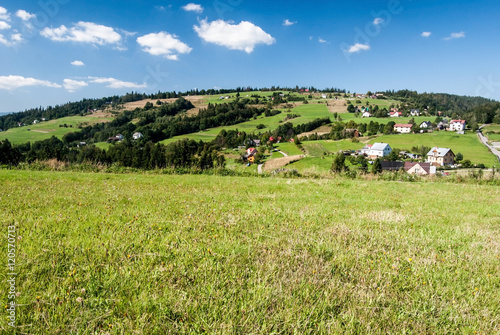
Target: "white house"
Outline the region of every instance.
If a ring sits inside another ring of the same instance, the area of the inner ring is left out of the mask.
[[[39,122],[39,120],[35,120],[34,119],[33,124],[38,124]]]
[[[420,116],[420,110],[418,109],[411,109],[410,114],[412,116]]]
[[[389,116],[392,117],[398,117],[402,116],[402,112],[397,111],[393,111],[389,113]]]
[[[139,132],[135,132],[133,135],[133,139],[136,140],[137,140],[143,137],[143,134]]]
[[[364,111],[361,117],[365,117],[368,118],[372,116],[372,114],[370,112],[366,111]]]
[[[323,99],[327,99],[327,95],[326,94],[322,94],[321,97]]]
[[[392,151],[392,149],[389,144],[385,143],[374,143],[371,147],[368,152],[368,156],[371,158],[384,157],[389,155]]]
[[[421,129],[428,129],[432,128],[432,123],[429,121],[425,121],[421,123],[420,126]]]
[[[394,127],[394,131],[400,133],[409,133],[411,132],[412,124],[395,124]]]
[[[465,131],[466,125],[466,121],[464,120],[451,120],[449,124],[449,126],[448,130],[451,131]]]
[[[436,167],[431,165],[430,163],[414,162],[405,162],[404,168],[407,172],[408,174],[425,175],[429,175],[436,174]]]

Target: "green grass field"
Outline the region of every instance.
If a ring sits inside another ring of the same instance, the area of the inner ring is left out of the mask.
[[[482,131],[484,135],[488,137],[489,141],[496,142],[500,142],[500,125],[498,124],[493,124],[484,128],[483,131]],[[497,134],[486,134],[489,132],[494,132]]]
[[[229,334],[385,334],[389,333],[422,334],[496,334],[500,332],[500,216],[500,189],[496,186],[426,182],[408,183],[337,179],[329,180],[137,174],[123,175],[1,170],[2,193],[0,197],[1,221],[4,232],[3,264],[7,264],[7,226],[16,225],[16,293],[18,333],[41,334],[151,334],[206,333]],[[6,270],[0,272],[2,292],[9,291]],[[13,333],[4,314],[0,322],[2,333]],[[6,304],[8,295],[4,293],[1,300]]]
[[[8,139],[11,143],[16,144],[39,141],[47,139],[53,136],[55,136],[61,139],[66,134],[70,132],[80,131],[77,126],[84,123],[89,125],[101,122],[106,122],[112,120],[112,118],[101,118],[89,116],[72,116],[38,123],[21,127],[12,128],[4,132],[0,132],[0,140]],[[65,124],[69,127],[59,127]]]

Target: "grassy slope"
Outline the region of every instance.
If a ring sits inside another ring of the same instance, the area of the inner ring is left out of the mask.
[[[197,140],[204,140],[211,141],[219,134],[221,130],[235,130],[244,131],[248,133],[262,133],[267,131],[276,129],[280,124],[284,124],[284,122],[280,122],[286,117],[287,113],[283,112],[283,113],[270,117],[259,116],[257,119],[230,126],[223,126],[214,128],[201,132],[173,137],[162,142],[163,143],[169,143],[177,141],[181,139],[186,138]],[[286,121],[295,125],[309,122],[319,118],[328,117],[332,117],[332,113],[329,112],[325,104],[308,104],[306,105],[299,105],[292,110],[294,114],[298,114],[302,117]],[[264,124],[266,127],[262,129],[257,129],[258,124]]]
[[[277,128],[282,122],[288,113],[284,113],[271,117],[264,117],[263,115],[254,120],[249,121],[231,126],[223,126],[196,133],[177,136],[162,142],[163,143],[169,143],[177,141],[184,138],[211,141],[219,134],[222,129],[231,130],[237,129],[249,133],[262,133],[266,131],[271,131]],[[318,100],[312,100],[310,104],[295,103],[296,107],[292,108],[292,113],[301,115],[301,117],[286,121],[296,125],[306,123],[318,118],[330,117],[333,121],[333,113],[329,112],[326,104],[322,103],[318,104]],[[356,118],[354,114],[346,113],[341,113],[343,123],[353,119],[357,123],[370,123],[370,121],[382,123],[387,123],[391,121],[398,123],[407,123],[412,118]],[[430,117],[414,117],[415,121],[419,123],[430,120]],[[380,99],[377,103],[390,105],[393,102],[388,102]],[[256,129],[259,124],[267,126],[262,129]]]
[[[18,325],[30,325],[22,329],[30,333],[204,333],[480,333],[500,333],[499,232],[500,190],[496,187],[461,184],[377,182],[338,180],[271,179],[193,176],[125,175],[2,171],[1,220],[3,227],[17,223],[21,237],[17,242]],[[6,273],[2,270],[0,279],[3,292],[7,292]],[[8,329],[4,316],[0,322],[2,329]]]
[[[29,141],[33,142],[47,139],[53,136],[55,136],[61,139],[66,134],[70,132],[81,131],[77,127],[81,123],[93,124],[101,122],[106,122],[112,120],[112,118],[101,118],[89,116],[81,117],[83,116],[72,116],[43,122],[33,125],[27,125],[23,127],[13,128],[0,133],[0,140],[8,139],[12,144],[21,144]],[[68,128],[58,126],[67,124]],[[71,125],[74,127],[69,127]]]
[[[498,124],[493,124],[489,126],[488,126],[483,129],[483,134],[488,137],[489,141],[498,142],[500,142],[500,125]],[[495,134],[487,134],[488,131],[493,131],[497,133]]]

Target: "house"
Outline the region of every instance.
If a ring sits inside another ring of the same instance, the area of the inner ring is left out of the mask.
[[[444,119],[437,124],[437,128],[441,130],[449,128],[448,127],[448,120],[446,119]]]
[[[431,149],[427,155],[427,162],[434,166],[438,166],[453,165],[454,163],[455,154],[453,153],[451,149],[447,148],[443,148],[435,147]]]
[[[327,95],[326,94],[322,94],[321,97],[323,99],[327,99]]]
[[[411,109],[410,114],[412,116],[420,116],[420,110],[418,109]]]
[[[368,155],[370,150],[373,145],[369,144],[368,144],[363,147],[363,148],[359,150],[359,154],[362,155]]]
[[[403,162],[393,161],[381,161],[382,170],[385,171],[396,171],[400,170],[404,168],[404,164]]]
[[[372,116],[372,114],[370,112],[367,111],[363,112],[363,113],[361,117],[365,117],[368,118]]]
[[[48,121],[46,118],[42,117],[41,120],[42,121]]]
[[[253,147],[259,147],[261,143],[261,141],[256,139],[248,139],[246,142],[247,145]]]
[[[388,115],[391,117],[398,117],[402,116],[402,112],[394,111],[390,112]]]
[[[413,162],[405,162],[404,167],[405,171],[409,174],[423,175],[427,175],[436,174],[436,167],[431,165],[431,163]]]
[[[409,133],[411,132],[412,124],[395,124],[394,127],[394,131],[400,133]]]
[[[392,152],[392,148],[386,143],[374,143],[368,152],[368,156],[373,159],[379,157],[383,157],[387,156]]]
[[[39,120],[35,120],[34,119],[33,124],[38,124],[39,122]]]
[[[420,126],[421,129],[431,129],[432,127],[432,123],[429,121],[425,121],[421,123]]]
[[[108,142],[115,142],[120,141],[124,139],[124,136],[121,134],[119,134],[113,137],[109,137],[108,139]]]
[[[466,121],[464,120],[451,120],[449,124],[448,130],[450,131],[454,131],[461,132],[465,131],[466,125]]]
[[[252,147],[253,148],[248,148],[246,152],[248,157],[253,157],[256,153],[257,155],[257,149],[256,149]]]
[[[136,140],[137,140],[144,137],[142,133],[138,132],[135,132],[133,135],[133,139]]]

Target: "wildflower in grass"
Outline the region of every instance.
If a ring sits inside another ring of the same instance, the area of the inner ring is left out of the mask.
[[[412,258],[409,258],[408,261],[411,262],[412,262]]]

